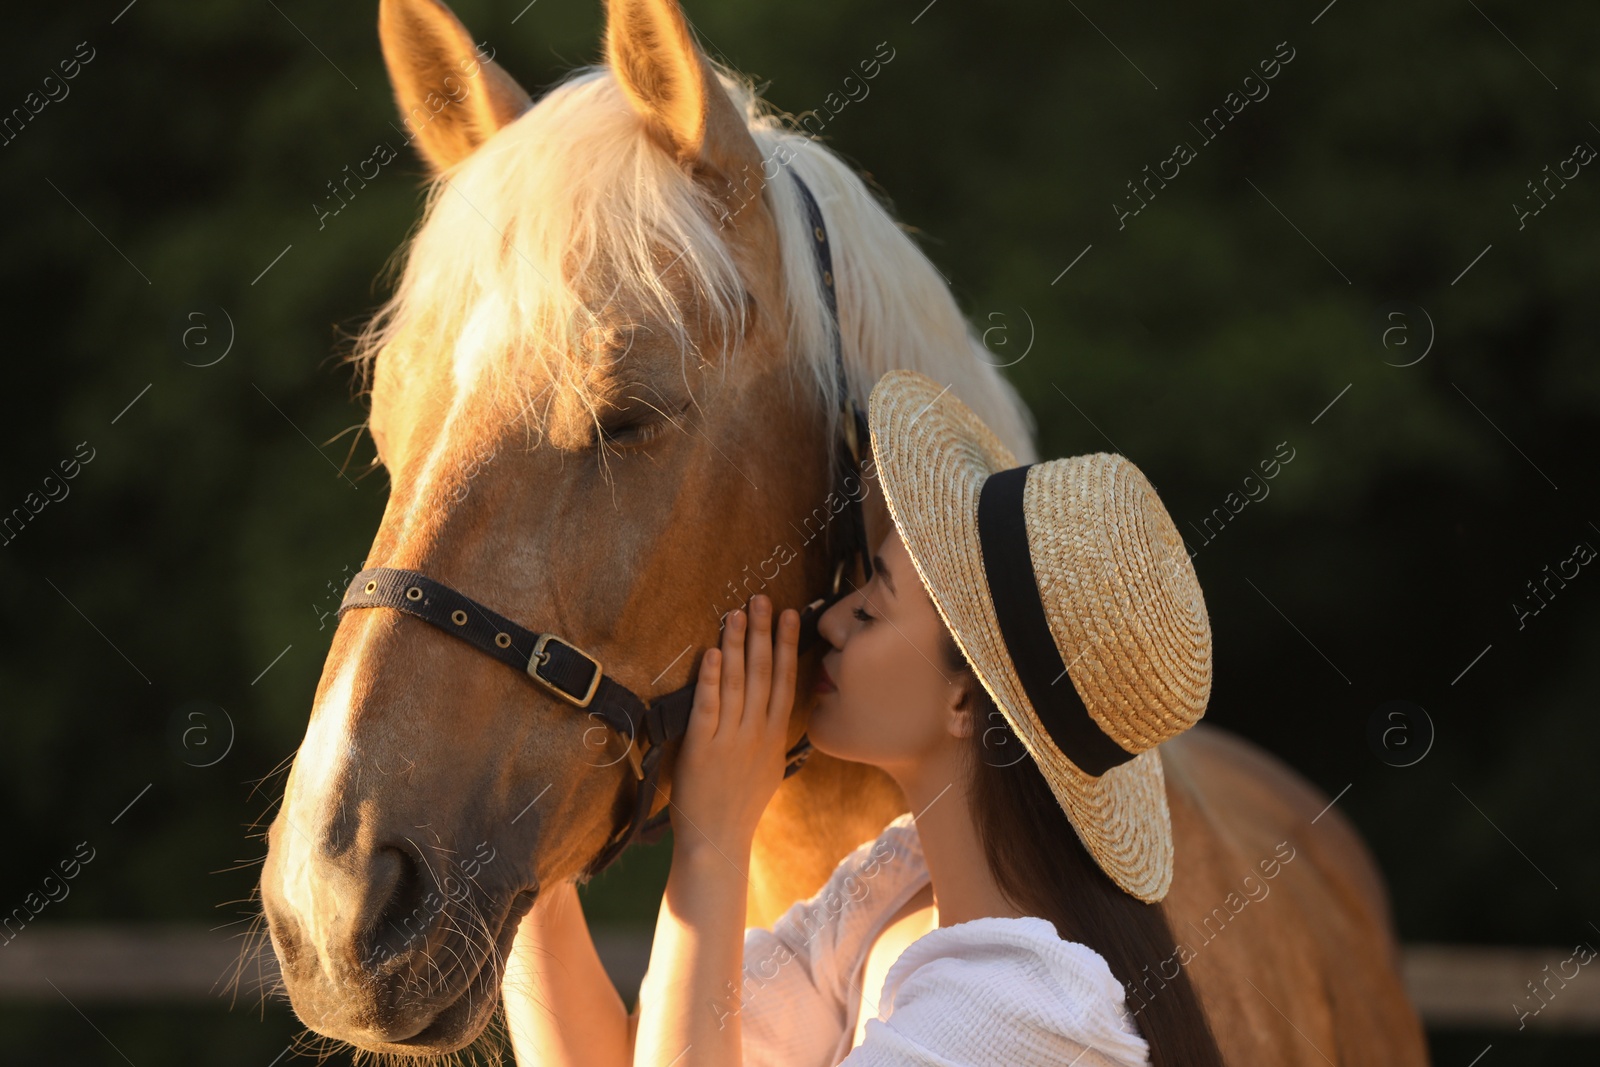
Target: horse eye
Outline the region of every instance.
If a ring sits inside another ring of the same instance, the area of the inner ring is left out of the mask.
[[[654,440],[668,429],[683,429],[681,418],[688,409],[692,401],[686,401],[672,410],[658,398],[647,401],[642,397],[631,395],[626,399],[631,402],[624,407],[610,411],[610,419],[601,421],[594,447],[599,448],[608,445],[617,448],[638,448]]]
[[[600,430],[600,440],[605,443],[621,447],[639,446],[655,438],[665,424],[658,420],[639,420],[615,426],[602,426]]]

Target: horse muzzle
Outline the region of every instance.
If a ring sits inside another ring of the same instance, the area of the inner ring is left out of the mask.
[[[503,968],[519,923],[534,901],[535,891],[505,887],[492,875],[493,864],[472,860],[482,877],[438,875],[439,865],[405,845],[384,845],[359,858],[350,850],[341,855],[313,857],[275,840],[263,873],[262,896],[272,943],[280,963],[284,988],[298,1017],[316,1032],[366,1049],[419,1056],[446,1053],[466,1046],[481,1033],[497,1003]],[[271,836],[300,834],[280,813]]]

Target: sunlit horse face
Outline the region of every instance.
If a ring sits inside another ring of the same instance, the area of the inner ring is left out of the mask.
[[[613,678],[647,697],[685,685],[717,633],[720,613],[742,601],[718,596],[791,534],[789,524],[827,494],[826,422],[816,375],[793,359],[777,225],[761,194],[762,153],[670,4],[613,4],[605,67],[581,73],[534,105],[500,68],[483,59],[453,15],[426,0],[384,2],[380,22],[386,57],[413,140],[441,177],[394,303],[371,332],[371,430],[392,482],[388,505],[365,564],[420,570],[536,630],[554,632],[596,657]],[[271,937],[296,1014],[315,1031],[373,1050],[423,1054],[459,1048],[480,1033],[496,1003],[504,954],[539,885],[575,875],[597,854],[631,801],[633,776],[623,741],[532,681],[416,619],[383,609],[347,612],[336,631],[278,816],[260,886]],[[820,541],[764,584],[779,605],[800,605],[824,580]]]

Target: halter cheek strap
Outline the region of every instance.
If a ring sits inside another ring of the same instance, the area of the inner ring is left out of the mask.
[[[557,634],[530,630],[478,601],[418,572],[394,568],[366,568],[353,577],[338,611],[385,607],[419,618],[523,674],[546,691],[597,719],[627,741],[627,755],[636,780],[631,814],[584,871],[585,881],[604,870],[636,840],[655,842],[669,824],[669,808],[652,815],[665,746],[685,736],[696,683],[647,700],[605,674],[602,662]],[[865,416],[850,394],[845,374],[830,249],[821,211],[806,184],[791,171],[804,207],[829,320],[841,429],[832,461],[833,491],[847,502],[828,529],[829,556],[835,561],[829,594],[812,601],[801,614],[799,653],[806,654],[818,641],[817,619],[844,594],[843,582],[858,560],[867,579],[873,574],[862,511],[861,452],[869,438]],[[787,753],[786,778],[800,770],[812,749],[805,735]]]
[[[648,820],[655,798],[665,745],[684,736],[695,690],[694,682],[647,702],[604,673],[602,663],[556,634],[531,631],[468,596],[415,571],[381,567],[365,569],[353,578],[338,612],[340,616],[352,609],[388,607],[420,619],[527,676],[544,689],[601,722],[627,741],[627,755],[636,779],[633,814],[590,865],[586,878],[608,867],[636,839],[655,841],[668,823],[667,810]],[[805,737],[788,751],[785,778],[799,771],[811,749]]]

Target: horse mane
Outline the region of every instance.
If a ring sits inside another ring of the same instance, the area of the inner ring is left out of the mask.
[[[368,384],[377,351],[392,345],[403,361],[409,352],[451,351],[458,384],[488,374],[490,400],[540,434],[551,399],[565,394],[597,418],[596,365],[617,355],[615,343],[595,331],[597,306],[611,300],[646,309],[672,336],[686,362],[696,350],[685,309],[662,279],[661,249],[682,249],[675,262],[689,281],[695,306],[719,337],[738,338],[745,324],[744,286],[718,232],[718,206],[704,187],[648,137],[608,67],[592,64],[571,71],[527,111],[430,184],[423,218],[409,242],[396,291],[359,333],[349,357]],[[863,408],[873,383],[890,368],[913,368],[948,384],[1024,462],[1034,459],[1032,415],[989,359],[981,340],[957,307],[943,277],[849,165],[761,98],[750,80],[713,65],[775,177],[765,185],[779,234],[797,382],[809,382],[827,415],[830,439],[838,429],[827,315],[799,193],[776,162],[785,157],[819,200],[831,238],[848,385]],[[595,278],[607,278],[608,294],[594,298]],[[590,285],[588,302],[574,283]]]

